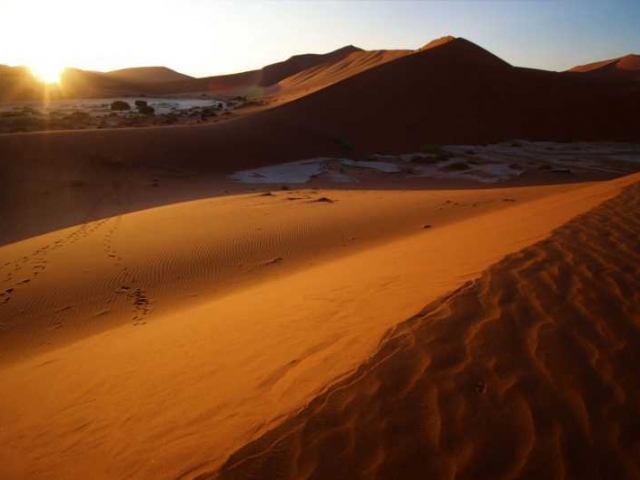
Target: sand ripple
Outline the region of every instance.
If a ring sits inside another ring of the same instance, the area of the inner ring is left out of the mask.
[[[322,394],[286,423],[236,452],[217,474],[203,476],[227,479],[253,478],[342,479],[487,478],[640,478],[640,215],[640,184],[636,184],[603,205],[556,230],[551,237],[507,258],[486,271],[478,281],[471,282],[391,331],[376,353],[351,376]]]

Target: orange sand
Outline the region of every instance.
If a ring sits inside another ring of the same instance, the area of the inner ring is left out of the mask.
[[[505,256],[534,243],[568,220],[606,200],[637,179],[637,175],[598,184],[466,191],[382,192],[279,192],[274,198],[251,195],[197,201],[128,214],[8,245],[0,249],[3,287],[16,288],[0,310],[3,325],[0,412],[0,443],[3,447],[0,476],[121,478],[125,477],[164,478],[188,477],[220,467],[232,452],[266,432],[306,404],[336,380],[348,374],[374,352],[384,332]],[[338,200],[333,203],[311,202],[322,195]]]
[[[616,198],[556,230],[551,237],[510,256],[487,270],[481,277],[437,301],[391,332],[375,353],[356,372],[313,400],[310,405],[281,426],[235,453],[215,479],[330,479],[461,478],[575,479],[640,478],[640,390],[637,378],[640,347],[640,183],[635,184]]]

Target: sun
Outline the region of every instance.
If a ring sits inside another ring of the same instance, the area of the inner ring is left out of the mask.
[[[59,65],[51,63],[42,63],[44,64],[34,65],[30,66],[30,70],[33,76],[43,82],[47,84],[56,84],[60,83],[61,76],[65,68],[64,66]]]

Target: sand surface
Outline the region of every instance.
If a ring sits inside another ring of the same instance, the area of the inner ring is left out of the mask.
[[[636,183],[612,200],[557,229],[550,237],[510,256],[485,271],[481,277],[433,303],[388,334],[381,346],[356,372],[315,399],[309,406],[278,428],[235,453],[216,479],[294,479],[497,478],[564,479],[640,478],[640,390],[637,379],[640,356],[640,184]]]
[[[271,430],[373,354],[386,331],[420,311],[422,307],[479,275],[487,266],[544,238],[553,229],[611,197],[637,179],[636,175],[606,182],[514,188],[423,191],[294,190],[207,199],[118,215],[0,247],[1,384],[0,409],[0,476],[51,478],[187,478],[219,468],[233,452]]]

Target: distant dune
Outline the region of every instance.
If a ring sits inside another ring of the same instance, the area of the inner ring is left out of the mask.
[[[42,86],[34,81],[29,69],[25,67],[11,67],[0,64],[0,101],[23,100],[38,98],[42,97]]]
[[[206,77],[163,85],[163,91],[168,93],[206,92],[233,95],[261,95],[267,87],[274,85],[286,78],[321,64],[338,62],[353,52],[362,51],[356,47],[347,46],[325,54],[306,54],[293,56],[285,61],[265,66],[261,69],[234,74]]]
[[[569,71],[574,72],[586,73],[590,75],[618,80],[640,80],[640,55],[630,54],[625,56],[613,59],[601,61],[574,67]]]
[[[175,71],[166,67],[139,67],[133,68],[122,69],[108,72],[104,75],[111,78],[128,82],[152,84],[190,80],[195,78]]]
[[[261,77],[261,70],[253,70],[244,72],[232,74],[191,79],[185,81],[171,82],[164,84],[158,85],[158,92],[166,94],[181,93],[185,94],[192,93],[205,92],[220,95],[235,95],[260,94],[261,90],[257,88]]]
[[[436,39],[435,39],[429,42],[419,49],[421,51],[427,50],[433,48],[443,45],[452,41],[456,39],[456,37],[452,36],[448,35],[450,36],[446,36]]]
[[[323,54],[307,54],[295,55],[284,61],[268,65],[258,69],[244,72],[199,78],[191,77],[163,66],[128,68],[104,73],[69,68],[60,87],[52,86],[47,88],[31,76],[28,68],[0,66],[0,101],[36,100],[44,98],[45,94],[50,98],[74,98],[148,94],[152,95],[175,94],[196,94],[207,93],[217,95],[235,96],[266,97],[277,100],[273,104],[281,104],[314,92],[375,67],[404,56],[411,56],[465,41],[450,35],[430,41],[418,50],[378,50],[366,51],[351,45]],[[623,81],[640,79],[640,60],[637,54],[571,68],[571,72],[581,72],[602,80]],[[394,95],[394,89],[387,87],[386,94]]]
[[[375,50],[373,51],[356,51],[340,61],[330,61],[311,68],[306,69],[279,82],[276,88],[272,94],[276,96],[282,95],[288,98],[303,96],[321,89],[379,65],[413,53],[413,50]]]
[[[263,68],[260,83],[261,86],[268,86],[273,85],[290,76],[317,65],[339,61],[351,54],[362,50],[356,47],[350,45],[328,53],[320,55],[316,54],[299,55],[294,56],[283,62],[270,65]]]
[[[61,84],[47,86],[32,76],[30,70],[25,67],[0,67],[0,101],[11,101],[56,99],[67,98],[81,98],[104,97],[126,95],[136,95],[150,90],[149,84],[142,83],[102,73],[71,68],[67,68],[61,75]]]
[[[301,124],[309,130],[348,142],[356,149],[368,150],[372,147],[382,151],[417,148],[425,143],[480,143],[515,138],[570,140],[587,139],[637,139],[639,134],[634,125],[635,110],[640,107],[640,97],[586,77],[513,67],[487,51],[464,39],[455,39],[439,46],[409,55],[364,71],[331,86],[264,114],[274,120]]]
[[[195,173],[229,173],[235,170],[326,155],[365,156],[376,152],[391,153],[417,152],[423,145],[487,143],[516,139],[574,141],[640,141],[636,119],[640,106],[639,94],[573,72],[557,73],[513,67],[480,47],[463,39],[456,39],[437,47],[400,57],[365,70],[289,103],[260,112],[201,127],[167,127],[6,135],[0,136],[0,150],[7,161],[0,163],[1,192],[0,211],[14,231],[10,237],[47,230],[44,226],[54,219],[46,213],[50,200],[32,200],[37,183],[33,178],[59,178],[53,172],[63,171],[76,172],[94,185],[104,185],[106,180],[119,173],[118,165],[137,168],[179,169]],[[75,202],[92,201],[89,189],[74,189]],[[51,195],[60,197],[61,202],[70,201],[65,189],[53,189]],[[30,205],[25,213],[21,205]],[[68,221],[73,222],[72,208]]]

